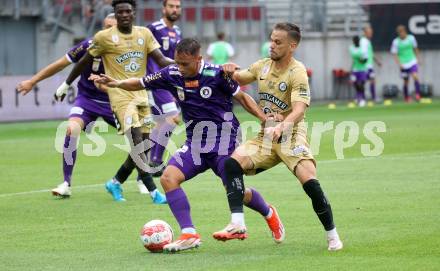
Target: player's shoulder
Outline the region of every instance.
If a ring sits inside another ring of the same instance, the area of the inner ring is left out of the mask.
[[[116,29],[116,26],[112,26],[112,27],[98,31],[95,35],[94,37],[95,39],[98,38],[102,38],[106,37],[111,36]]]
[[[252,64],[251,65],[251,66],[256,67],[261,67],[269,65],[271,65],[272,61],[270,58],[263,58],[258,60]]]
[[[290,76],[298,76],[307,75],[307,70],[305,66],[301,61],[294,59],[292,60],[288,68]]]
[[[207,62],[204,62],[202,72],[202,76],[207,77],[216,77],[223,76],[223,68],[219,65]]]
[[[161,20],[157,20],[159,21],[156,21],[148,25],[147,28],[153,32],[159,31],[165,28],[166,26]]]

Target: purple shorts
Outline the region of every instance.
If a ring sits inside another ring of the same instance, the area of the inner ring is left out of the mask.
[[[205,171],[211,168],[215,174],[221,178],[224,185],[225,185],[226,177],[224,171],[224,163],[226,159],[230,157],[234,149],[233,147],[229,148],[227,155],[221,155],[216,152],[202,153],[195,151],[191,149],[191,143],[187,141],[180,149],[175,152],[175,153],[169,161],[168,164],[177,167],[184,175],[186,181]]]
[[[161,89],[157,89],[152,91],[152,94],[154,102],[151,107],[153,115],[155,116],[159,116],[164,117],[173,116],[179,113],[180,111],[174,98],[170,91]]]
[[[74,105],[70,111],[69,118],[73,117],[77,117],[82,119],[84,123],[84,130],[86,129],[88,124],[97,120],[98,117],[100,117],[111,126],[116,127],[115,120],[111,108],[110,103],[106,102],[102,102],[81,96],[77,96],[75,100]]]
[[[351,80],[352,82],[363,83],[367,80],[367,72],[363,71],[356,71],[351,73]]]
[[[407,69],[401,69],[401,78],[406,79],[408,79],[411,74],[413,73],[417,73],[418,71],[418,64],[414,64],[414,65]]]
[[[367,72],[367,80],[371,80],[375,78],[375,73],[373,68],[369,68]]]

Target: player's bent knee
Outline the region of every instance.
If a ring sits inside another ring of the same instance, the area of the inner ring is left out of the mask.
[[[243,170],[242,167],[238,161],[232,157],[229,157],[225,162],[224,167],[227,174],[231,174],[234,175],[239,174],[243,174]]]

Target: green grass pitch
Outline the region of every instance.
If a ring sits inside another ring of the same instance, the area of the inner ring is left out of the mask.
[[[112,145],[125,142],[112,129],[102,136],[107,142],[106,152],[100,157],[85,156],[82,152],[82,143],[90,143],[83,135],[73,178],[73,196],[66,200],[54,199],[48,191],[62,181],[61,155],[54,150],[54,139],[58,121],[5,124],[0,125],[0,270],[254,270],[440,270],[440,100],[431,104],[395,104],[389,107],[379,106],[372,108],[349,109],[341,106],[331,111],[324,106],[313,106],[307,113],[307,121],[335,122],[354,121],[362,128],[369,121],[383,121],[386,125],[386,133],[377,133],[383,140],[385,149],[380,156],[366,158],[361,155],[361,144],[369,143],[360,132],[358,143],[344,151],[345,159],[337,160],[334,149],[334,130],[323,133],[318,161],[318,176],[332,204],[336,224],[345,247],[341,252],[331,253],[327,252],[324,232],[313,211],[309,200],[293,175],[282,165],[256,176],[245,178],[246,185],[257,188],[269,202],[276,205],[286,227],[286,241],[280,245],[273,243],[263,219],[249,210],[245,211],[249,237],[246,241],[217,242],[211,237],[211,233],[227,225],[229,214],[225,193],[218,179],[209,171],[183,185],[191,203],[193,220],[202,237],[202,246],[198,249],[173,255],[148,253],[142,246],[139,239],[139,231],[143,224],[152,219],[163,219],[171,225],[177,236],[178,226],[167,206],[154,206],[149,198],[139,194],[132,177],[124,186],[125,203],[114,203],[104,189],[104,182],[113,175],[127,154]],[[250,119],[247,114],[238,109],[240,120]]]

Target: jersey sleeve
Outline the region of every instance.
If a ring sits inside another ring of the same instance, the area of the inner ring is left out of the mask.
[[[397,42],[398,43],[397,39],[394,39],[392,43],[390,52],[393,54],[397,54],[398,52],[398,46]]]
[[[368,42],[367,38],[364,37],[361,39],[360,46],[362,54],[362,58],[364,59],[368,59],[368,54],[369,40]]]
[[[238,74],[239,74],[239,77],[247,81],[254,81],[257,79],[259,70],[260,70],[261,66],[260,61],[259,61],[252,64],[248,67],[248,69],[240,71]]]
[[[291,75],[291,102],[302,102],[306,104],[308,107],[310,104],[310,90],[308,80],[307,72],[305,68],[306,67],[302,67],[297,71]]]
[[[235,51],[232,45],[228,43],[227,42],[227,47],[226,47],[228,52],[228,56],[230,57],[234,56],[235,52]]]
[[[89,46],[91,42],[89,39],[85,40],[71,48],[66,54],[66,58],[68,59],[70,63],[77,63],[84,55],[87,51],[87,49]]]
[[[213,55],[214,45],[212,42],[211,44],[209,44],[207,51],[207,55],[210,56],[212,56]]]
[[[141,78],[140,81],[142,85],[145,89],[152,89],[154,92],[154,89],[169,89],[173,87],[172,80],[169,75],[168,70],[168,68],[164,68],[159,71]]]
[[[88,53],[94,57],[101,56],[105,50],[104,35],[101,33],[103,32],[98,32],[94,37],[92,42],[88,49]]]
[[[220,81],[220,88],[222,89],[228,94],[232,96],[235,96],[240,90],[239,84],[229,76],[225,73],[224,74],[223,70],[219,73]]]
[[[151,29],[146,28],[145,34],[146,38],[145,37],[146,43],[146,53],[148,54],[155,50],[160,48],[161,47],[160,45],[150,30]]]
[[[412,35],[411,35],[413,47],[416,48],[418,48],[418,44],[416,38]]]

